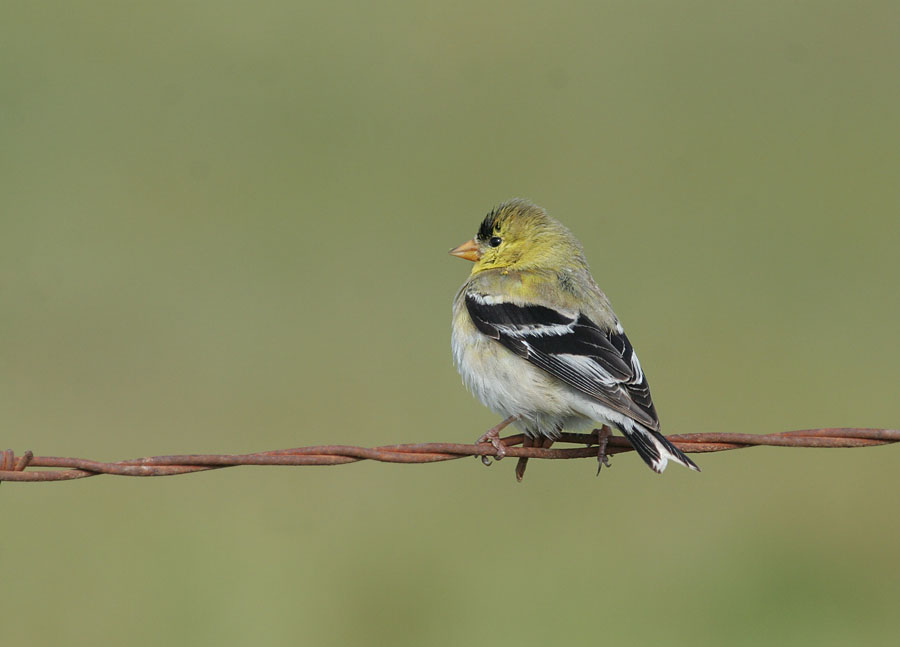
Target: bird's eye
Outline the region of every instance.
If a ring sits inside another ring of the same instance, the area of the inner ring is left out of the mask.
[[[489,244],[491,247],[497,247],[501,244],[502,240],[500,237],[495,236],[491,238],[490,237]]]

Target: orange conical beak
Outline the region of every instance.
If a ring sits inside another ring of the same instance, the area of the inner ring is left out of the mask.
[[[449,251],[449,254],[474,262],[480,259],[481,255],[478,249],[478,247],[474,239],[472,239]]]

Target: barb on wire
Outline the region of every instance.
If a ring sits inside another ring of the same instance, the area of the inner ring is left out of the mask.
[[[11,449],[0,453],[0,481],[58,481],[78,479],[105,474],[124,476],[168,476],[242,465],[337,465],[367,460],[394,463],[430,463],[457,459],[467,456],[494,457],[497,451],[491,444],[422,443],[389,445],[372,448],[336,445],[304,447],[238,455],[183,455],[161,456],[112,462],[102,462],[88,459],[34,456],[30,450],[17,458]],[[823,428],[769,434],[699,433],[666,436],[680,449],[688,453],[705,453],[759,446],[835,448],[865,447],[900,442],[900,430],[861,428]],[[519,447],[524,442],[521,433],[502,439],[507,456],[540,459],[597,458],[597,434],[564,433],[558,441],[585,446],[570,448]],[[626,438],[615,436],[608,439],[607,456],[633,450]],[[25,468],[55,468],[34,470]]]

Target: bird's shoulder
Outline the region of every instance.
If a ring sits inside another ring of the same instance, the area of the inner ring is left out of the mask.
[[[462,291],[466,294],[484,299],[493,304],[507,303],[518,306],[533,306],[554,310],[568,317],[577,319],[579,315],[584,315],[600,327],[607,330],[618,328],[618,321],[606,296],[596,284],[588,272],[577,269],[564,268],[559,270],[527,270],[515,271],[489,270],[473,275]]]
[[[465,309],[478,331],[501,344],[516,354],[604,405],[627,416],[652,429],[658,429],[659,425],[645,376],[632,346],[612,311],[606,298],[589,277],[561,276],[556,273],[509,273],[483,276],[475,275],[463,292]]]

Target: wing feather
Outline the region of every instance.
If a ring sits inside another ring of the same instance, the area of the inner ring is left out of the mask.
[[[653,430],[659,430],[659,421],[651,398],[648,384],[632,346],[624,333],[602,328],[581,313],[568,314],[542,305],[518,305],[475,293],[467,293],[465,299],[468,312],[478,330],[538,367],[606,406],[629,417]]]

